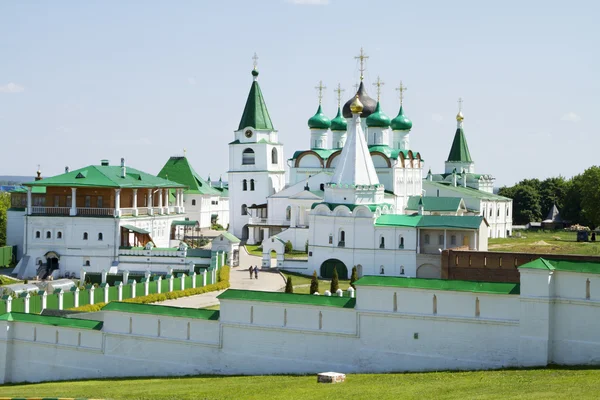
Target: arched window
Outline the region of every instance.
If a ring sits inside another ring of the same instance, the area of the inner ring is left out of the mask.
[[[103,233],[98,233],[98,241],[102,241],[103,239]]]
[[[254,191],[255,189],[255,183],[254,179],[251,179],[250,182],[250,191]]]
[[[381,267],[380,265],[380,274],[385,274],[384,268],[383,264]]]
[[[329,236],[329,244],[333,244],[333,236],[331,233]]]
[[[385,247],[385,238],[382,236],[380,239],[380,243],[379,247],[380,249],[384,249]]]
[[[425,234],[424,239],[424,243],[426,244],[430,244],[430,236],[429,234]]]
[[[52,232],[48,231],[46,233],[46,239],[51,239],[51,233]]]
[[[400,275],[404,275],[404,268],[402,265],[400,268]]]
[[[255,154],[253,150],[249,148],[248,148],[243,151],[242,158],[242,165],[254,165],[255,163]]]
[[[286,220],[289,221],[290,221],[291,217],[291,206],[288,206],[286,209]]]
[[[345,247],[345,231],[341,230],[339,234],[339,241],[338,246],[341,247]]]
[[[60,231],[58,232],[57,233],[57,239],[62,239],[62,232]]]
[[[194,206],[196,205],[196,200],[194,199],[192,199],[191,205]]]
[[[36,231],[35,237],[38,239],[41,238],[41,233],[40,231]]]
[[[85,232],[83,234],[83,240],[88,240],[88,234],[89,233]]]
[[[497,217],[501,216],[500,215],[500,210],[498,207],[497,213]]]
[[[404,240],[403,236],[400,236],[399,241],[400,245],[399,243],[399,248],[402,249],[404,248]]]
[[[443,245],[444,243],[444,235],[440,234],[438,237],[438,245]]]
[[[90,266],[90,261],[88,260],[85,261],[85,266]]]
[[[241,207],[241,215],[248,215],[247,209],[247,205],[245,204],[244,203]]]
[[[242,182],[243,186],[243,191],[247,191],[247,186],[248,188],[247,181],[245,178]]]
[[[273,164],[277,164],[278,162],[278,153],[276,148],[273,148],[271,154],[271,163]]]
[[[321,183],[320,186],[319,185],[321,191],[324,191],[325,186],[324,183]]]

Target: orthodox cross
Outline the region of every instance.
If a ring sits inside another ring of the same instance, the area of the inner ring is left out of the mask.
[[[252,58],[253,60],[253,67],[255,71],[257,68],[257,63],[258,57],[256,53],[257,52],[255,52]]]
[[[407,87],[403,86],[403,84],[401,80],[399,87],[395,89],[395,90],[399,91],[399,95],[400,101],[401,107],[403,103],[403,100],[404,92],[407,91]]]
[[[360,73],[360,80],[362,81],[364,77],[364,73],[365,69],[364,65],[364,61],[369,58],[364,52],[362,47],[361,47],[359,55],[354,57],[354,58],[359,60],[360,62],[360,69],[359,67]]]
[[[460,113],[462,110],[462,106],[463,100],[464,99],[460,98],[458,99],[459,111]]]
[[[383,86],[385,84],[382,80],[381,82],[379,75],[377,78],[377,81],[372,85],[377,87],[377,98],[378,102],[380,100],[381,86]]]
[[[357,83],[353,85],[355,89],[355,92],[358,92],[358,89],[360,85]]]
[[[185,158],[186,156],[186,150],[184,147],[183,152]]]
[[[319,83],[319,86],[315,87],[319,92],[318,97],[319,101],[319,105],[321,105],[321,103],[323,95],[323,90],[327,88],[323,84],[321,80]]]
[[[341,98],[342,92],[346,91],[343,89],[341,89],[341,85],[339,82],[338,85],[336,89],[333,91],[337,94],[338,106],[339,108],[341,104]]]

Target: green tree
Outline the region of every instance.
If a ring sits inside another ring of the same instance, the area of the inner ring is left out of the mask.
[[[567,221],[574,224],[579,224],[587,226],[591,224],[582,214],[582,207],[581,203],[583,198],[582,189],[584,182],[582,174],[575,176],[568,182],[565,198],[563,202],[563,208],[560,210],[563,220]]]
[[[581,202],[582,215],[590,224],[592,228],[600,227],[600,167],[596,166],[592,166],[583,173],[581,177],[581,193],[582,197]]]
[[[291,241],[288,240],[285,244],[284,251],[286,253],[291,253],[293,249],[293,245],[292,245]]]
[[[543,218],[551,209],[555,203],[561,213],[562,212],[569,187],[568,181],[566,181],[564,177],[560,176],[558,177],[548,178],[541,182],[539,191],[540,197],[540,204]]]
[[[542,217],[539,192],[534,187],[526,185],[519,185],[515,190],[513,200],[513,222],[518,225],[523,225],[530,222],[541,221]]]
[[[330,292],[333,294],[335,294],[339,288],[339,276],[338,278],[337,268],[334,267],[333,274],[330,286]]]
[[[350,282],[350,286],[352,286],[355,290],[356,288],[354,282],[358,280],[357,268],[355,265],[352,269],[351,277]]]
[[[10,206],[10,194],[6,193],[0,193],[0,247],[6,246],[7,215],[7,211]]]
[[[310,287],[310,294],[318,293],[319,291],[319,283],[316,270],[313,273],[311,280]]]
[[[291,276],[288,276],[287,281],[286,279],[285,293],[293,293],[293,289],[292,278]]]

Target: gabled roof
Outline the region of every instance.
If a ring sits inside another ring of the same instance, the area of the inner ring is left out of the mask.
[[[419,201],[422,201],[424,211],[433,212],[455,212],[461,209],[466,209],[463,199],[459,197],[445,197],[423,196],[425,197],[417,196],[411,196],[408,200],[406,210],[419,210]]]
[[[561,217],[558,209],[555,203],[553,205],[546,218],[543,222],[562,222],[562,218]]]
[[[460,195],[463,199],[469,197],[481,199],[486,200],[491,200],[510,201],[511,199],[506,197],[468,187],[464,187],[460,185],[455,186],[449,182],[440,182],[430,181],[426,179],[422,182],[425,185],[431,186],[442,189],[447,189],[451,191],[455,192]]]
[[[598,262],[588,261],[562,260],[555,260],[543,258],[538,258],[538,259],[522,265],[517,268],[522,269],[539,269],[543,270],[584,273],[600,274],[600,259]]]
[[[172,180],[188,187],[188,189],[184,192],[187,194],[196,194],[222,196],[222,192],[210,186],[207,181],[201,178],[194,170],[185,156],[183,157],[170,157],[159,173],[158,176],[162,178]]]
[[[100,165],[91,165],[89,166],[55,176],[32,182],[24,183],[24,186],[39,187],[59,187],[63,186],[68,187],[95,187],[118,188],[181,188],[185,185],[157,177],[130,167],[126,167],[126,176],[122,178],[121,173],[122,167],[118,166]]]
[[[241,241],[237,237],[232,234],[228,232],[224,232],[219,236],[223,236],[226,239],[230,241],[232,243],[238,243]]]
[[[432,290],[457,291],[479,293],[516,295],[520,294],[520,283],[514,283],[476,282],[470,281],[434,279],[394,277],[366,276],[356,281],[355,285],[360,286],[396,287],[405,288]]]
[[[478,229],[480,226],[482,221],[485,221],[483,217],[479,216],[445,216],[423,215],[414,214],[412,215],[390,214],[385,214],[377,218],[375,225],[380,227],[389,226],[415,227],[422,228],[466,229]]]
[[[257,130],[266,130],[273,131],[274,128],[267,109],[258,81],[255,79],[252,84],[246,103],[238,128],[240,130],[247,127],[251,127]]]
[[[457,128],[451,148],[448,158],[447,162],[472,162],[466,139],[463,128]]]

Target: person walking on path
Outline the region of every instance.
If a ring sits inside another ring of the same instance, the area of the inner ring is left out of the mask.
[[[255,279],[258,280],[258,267],[256,266],[255,265],[254,270]]]
[[[252,279],[253,271],[253,267],[252,265],[249,267],[250,279]]]

